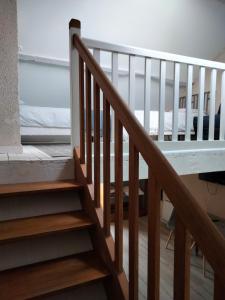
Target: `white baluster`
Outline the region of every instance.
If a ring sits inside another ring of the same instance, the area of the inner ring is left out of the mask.
[[[79,55],[77,49],[74,47],[73,42],[73,35],[76,34],[80,35],[80,26],[79,22],[74,22],[74,20],[71,20],[70,25],[69,31],[70,53],[70,103],[71,107],[70,112],[71,110],[71,146],[73,150],[75,146],[76,147],[79,146],[80,140],[80,128],[79,101],[80,101],[79,96]]]
[[[165,104],[165,94],[166,76],[166,61],[160,61],[160,84],[159,103],[159,128],[158,139],[159,141],[163,141],[164,139],[164,122]]]
[[[203,138],[203,119],[204,103],[204,99],[205,81],[205,69],[204,67],[200,67],[199,78],[199,90],[198,107],[198,118],[197,135],[197,140],[202,140]]]
[[[131,55],[129,57],[129,106],[132,111],[136,110],[135,109],[135,56]]]
[[[220,140],[224,140],[225,138],[225,71],[222,72],[221,85],[221,103],[220,120]]]
[[[177,141],[178,131],[178,121],[179,103],[179,91],[180,73],[180,65],[179,63],[175,63],[174,66],[174,92],[173,109],[173,126],[172,139],[173,141]]]
[[[100,64],[100,49],[98,49],[94,48],[93,51],[93,55],[96,61]]]
[[[188,69],[187,74],[188,78],[187,79],[187,89],[186,106],[186,125],[185,140],[189,141],[190,140],[190,136],[192,124],[192,92],[193,74],[193,65],[188,65]]]
[[[211,71],[211,75],[210,92],[209,109],[209,140],[214,140],[214,133],[215,115],[215,110],[216,92],[216,87],[217,71],[216,69],[212,69]]]
[[[144,97],[144,127],[147,133],[149,134],[150,132],[150,110],[151,92],[151,60],[147,58],[145,58],[145,78]]]
[[[112,82],[115,88],[118,88],[118,53],[113,52],[112,55]],[[114,139],[115,127],[115,123],[114,112],[112,109],[111,114],[111,138]]]

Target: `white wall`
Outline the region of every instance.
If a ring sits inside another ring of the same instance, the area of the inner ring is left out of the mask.
[[[225,4],[210,0],[137,0],[111,0],[47,0],[43,1],[27,0],[18,0],[19,43],[22,52],[36,55],[53,57],[61,59],[68,59],[68,23],[71,18],[81,19],[82,29],[82,36],[111,42],[128,44],[152,49],[205,58],[214,58],[225,45]],[[20,84],[21,96],[25,102],[34,103],[45,100],[46,105],[52,105],[67,106],[69,102],[69,95],[65,92],[64,98],[59,89],[66,91],[65,83],[68,79],[68,74],[62,74],[62,69],[55,70],[59,75],[59,79],[51,77],[53,72],[49,70],[50,74],[45,76],[37,82],[31,81],[33,71],[39,74],[40,69],[35,66],[22,65],[20,69]],[[137,102],[143,101],[143,95],[139,94],[141,82],[137,82]],[[36,99],[30,99],[36,83],[39,87],[40,95],[36,93]],[[158,92],[156,87],[156,93],[152,95],[156,105]],[[168,85],[168,95],[172,94],[172,90]],[[126,83],[121,87],[121,93],[123,93]],[[49,83],[49,88],[46,84],[46,79]],[[25,83],[29,80],[29,86]]]
[[[1,0],[0,3],[0,153],[13,152],[17,152],[21,150],[20,143],[19,120],[18,91],[18,80],[17,57],[18,48],[17,41],[17,13],[16,0]]]

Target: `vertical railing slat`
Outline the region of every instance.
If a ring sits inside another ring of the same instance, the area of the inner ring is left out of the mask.
[[[189,141],[190,139],[191,130],[192,124],[192,92],[193,74],[193,67],[192,65],[188,65],[187,76],[187,89],[186,106],[186,125],[185,140]]]
[[[178,121],[179,103],[179,99],[180,75],[180,65],[179,63],[175,63],[174,66],[174,91],[173,108],[173,124],[172,139],[173,141],[177,141],[178,133]]]
[[[216,87],[217,71],[216,69],[212,69],[211,72],[210,93],[209,108],[209,139],[210,141],[214,140],[214,133],[215,115],[215,111],[216,93]],[[206,110],[208,107],[208,94],[207,92],[206,105],[207,105]]]
[[[134,55],[130,55],[129,58],[129,106],[132,111],[135,111],[135,57]]]
[[[148,200],[148,300],[159,300],[160,296],[160,236],[160,206],[161,190],[158,182],[155,176],[151,173],[149,167],[148,176],[148,190],[147,194]]]
[[[87,179],[87,183],[92,183],[92,128],[91,105],[91,74],[88,68],[86,66],[86,160],[87,168],[86,173]]]
[[[220,121],[220,140],[224,140],[225,138],[225,71],[222,72],[221,83],[221,104]]]
[[[93,51],[93,55],[96,61],[100,64],[100,49],[98,49],[94,48]]]
[[[138,299],[138,228],[139,206],[138,192],[139,188],[139,156],[138,152],[131,139],[129,139],[129,300],[134,300]]]
[[[159,100],[159,128],[158,139],[159,141],[163,141],[164,139],[164,124],[165,106],[165,99],[166,81],[166,61],[160,61],[160,81]]]
[[[81,31],[80,24],[70,23],[69,30],[69,57],[70,65],[69,63],[70,77],[70,109],[71,131],[71,147],[73,152],[74,148],[75,147],[80,146],[80,116],[79,103],[80,99],[79,92],[79,52],[75,46],[74,48],[74,43],[73,38],[75,34],[79,36],[80,36]]]
[[[85,163],[85,136],[84,117],[84,63],[81,57],[79,57],[79,88],[80,94],[79,92],[80,98],[80,163],[83,164]]]
[[[96,81],[94,81],[94,196],[96,207],[100,207],[100,89]]]
[[[205,81],[205,69],[204,67],[200,67],[199,76],[199,89],[198,106],[198,117],[197,134],[197,140],[200,140],[200,142],[203,138],[203,124],[204,106],[204,99]]]
[[[122,137],[123,131],[121,123],[115,113],[115,263],[117,271],[121,272],[123,268],[123,141]]]
[[[112,82],[115,88],[117,89],[118,87],[119,76],[118,61],[118,53],[114,52],[112,52]],[[112,141],[114,138],[115,125],[114,123],[115,119],[114,115],[114,111],[112,111],[111,116],[112,123],[111,130],[111,135]]]
[[[174,254],[174,300],[179,300],[181,299],[186,300],[190,300],[190,240],[189,235],[185,227],[177,215],[176,214],[175,231]]]
[[[145,58],[145,79],[144,83],[145,87],[144,88],[144,127],[147,133],[149,134],[150,132],[150,115],[151,97],[151,60],[147,58]]]
[[[103,177],[104,183],[103,187],[104,191],[103,190],[104,200],[104,215],[103,213],[104,221],[104,231],[106,236],[109,236],[110,232],[110,219],[111,215],[110,192],[110,105],[104,95],[103,100]]]

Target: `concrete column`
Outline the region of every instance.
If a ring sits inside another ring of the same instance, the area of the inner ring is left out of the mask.
[[[22,148],[20,138],[19,106],[18,95],[18,50],[17,27],[17,9],[16,0],[1,0],[0,3],[0,153],[17,153],[22,152]]]

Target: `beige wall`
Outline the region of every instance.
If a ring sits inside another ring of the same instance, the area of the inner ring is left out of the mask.
[[[185,184],[194,196],[195,196],[202,208],[210,213],[222,218],[225,219],[225,186],[208,182],[201,180],[198,179],[198,174],[193,174],[195,175],[191,175],[181,176],[181,178]]]
[[[21,148],[20,143],[19,110],[18,95],[18,53],[17,30],[17,13],[16,0],[1,0],[0,3],[0,153],[9,152],[20,152]]]

